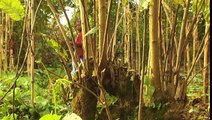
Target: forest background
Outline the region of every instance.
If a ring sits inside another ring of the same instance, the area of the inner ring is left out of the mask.
[[[70,119],[74,112],[84,120],[107,120],[118,119],[122,120],[137,119],[210,119],[209,113],[210,109],[209,99],[210,79],[210,0],[138,0],[134,1],[126,0],[75,0],[71,1],[67,0],[0,0],[0,118],[4,120],[17,119]],[[77,33],[74,22],[80,19],[82,23],[84,58],[84,62],[79,62],[75,54],[76,48],[74,43]],[[68,17],[66,8],[72,8],[73,11],[71,19]],[[71,63],[75,64],[77,71],[74,75],[71,72]],[[61,24],[61,17],[65,15],[68,24]]]

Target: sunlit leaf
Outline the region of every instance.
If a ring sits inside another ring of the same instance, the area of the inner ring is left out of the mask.
[[[204,7],[205,8],[203,13],[204,17],[204,18],[208,24],[209,22],[210,24],[210,0],[204,0],[206,1]]]
[[[61,120],[82,120],[81,117],[74,113],[70,114],[66,114],[66,116]]]
[[[48,115],[45,115],[38,120],[60,120],[61,116],[60,115],[52,114],[54,115],[50,114],[46,114]]]
[[[13,115],[13,114],[8,115],[10,116],[5,116],[1,119],[4,120],[14,120]],[[15,119],[17,119],[17,114],[14,114]]]
[[[143,10],[148,9],[150,1],[151,0],[140,0],[139,5],[140,10]]]
[[[174,3],[177,4],[184,5],[184,0],[174,0]]]
[[[93,70],[92,75],[92,77],[96,77],[97,75],[97,70]]]
[[[2,9],[7,15],[11,17],[11,19],[15,20],[16,21],[22,20],[24,16],[24,8],[20,1],[21,0],[0,0],[0,9]]]
[[[85,35],[86,36],[96,33],[99,29],[99,27],[95,26],[97,27],[95,27],[88,31]]]
[[[124,6],[126,6],[129,2],[129,0],[122,0]]]
[[[61,84],[63,83],[67,84],[71,84],[72,82],[67,79],[63,78],[64,79],[60,78],[62,79],[57,79],[56,83],[54,84],[59,84],[57,83]]]
[[[58,55],[65,59],[68,58],[68,54],[64,48],[55,40],[53,39],[51,39],[47,41],[51,48],[52,47]]]
[[[205,4],[205,0],[193,0],[192,5],[192,11],[194,14],[198,12],[203,11],[205,7],[204,7],[201,5]]]

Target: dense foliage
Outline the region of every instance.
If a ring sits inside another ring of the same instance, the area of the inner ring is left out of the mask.
[[[133,120],[138,119],[140,109],[143,109],[142,115],[144,119],[172,119],[176,118],[191,119],[210,119],[210,105],[208,101],[210,98],[209,70],[210,58],[207,62],[210,50],[207,46],[209,42],[210,33],[207,32],[210,27],[210,0],[161,0],[160,3],[158,19],[156,24],[151,21],[151,14],[147,15],[154,0],[137,0],[131,1],[129,0],[105,1],[105,6],[106,10],[105,14],[108,18],[104,20],[107,26],[102,28],[100,17],[104,16],[98,8],[99,5],[97,0],[88,0],[84,3],[79,4],[81,0],[5,0],[0,0],[0,68],[1,72],[0,85],[0,119],[5,120],[38,120],[68,120],[72,119],[81,120],[86,117],[86,113],[93,110],[95,114],[95,119],[100,120],[108,118]],[[82,20],[83,33],[86,45],[91,47],[85,49],[86,56],[82,62],[77,62],[77,72],[73,70],[74,57],[71,50],[75,49],[72,40],[78,35],[75,26],[75,20]],[[58,22],[65,13],[64,8],[74,8],[72,17],[67,20],[71,24],[62,25]],[[153,24],[158,26],[158,36],[154,36],[159,42],[149,40],[154,32],[150,30]],[[155,69],[154,63],[158,62],[158,70],[159,78],[153,80],[154,76],[152,69]],[[90,109],[85,105],[90,105],[94,101],[95,109],[88,111],[82,111]],[[158,50],[153,51],[152,46],[157,43]],[[158,52],[157,58],[152,58],[152,53]],[[102,49],[99,37],[103,36]],[[142,55],[146,55],[144,59],[136,59]],[[160,83],[161,89],[158,89],[156,82]],[[91,48],[94,55],[89,58],[91,52]],[[102,30],[108,30],[102,35]],[[140,100],[144,101],[139,107]],[[29,68],[33,61],[34,66]],[[32,3],[35,2],[35,8],[33,7]],[[138,68],[142,66],[142,63],[145,68]],[[78,115],[73,112],[77,111]],[[142,46],[145,42],[146,46]],[[140,88],[143,88],[141,93]]]

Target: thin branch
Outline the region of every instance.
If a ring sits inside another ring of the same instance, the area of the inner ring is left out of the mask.
[[[209,26],[207,31],[203,38],[202,43],[200,46],[200,48],[196,57],[193,64],[192,65],[188,74],[185,80],[187,84],[189,77],[190,77],[195,65],[196,65],[197,62],[200,58],[204,51],[204,49],[207,45],[209,42],[209,41],[208,39],[205,43],[205,40],[207,36],[208,35],[210,30],[210,26]]]
[[[187,86],[191,83],[194,78],[195,76],[196,78],[196,75],[200,73],[207,68],[210,64],[208,63],[207,65],[197,72],[192,76],[191,77],[188,81]]]

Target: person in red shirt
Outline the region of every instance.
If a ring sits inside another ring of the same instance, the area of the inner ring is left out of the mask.
[[[78,58],[77,62],[83,61],[83,47],[82,42],[83,44],[82,39],[82,32],[81,21],[79,20],[77,21],[76,22],[76,28],[78,32],[78,34],[75,41],[76,49],[76,53],[74,53],[78,56],[79,60]],[[72,74],[72,79],[77,79],[77,71],[75,66],[73,62],[72,63],[72,69],[71,76]]]
[[[76,22],[76,28],[78,32],[78,34],[75,42],[76,46],[76,50],[77,48],[76,52],[79,58],[82,59],[83,59],[83,52],[82,39],[82,32],[81,21],[79,20],[77,21]]]

